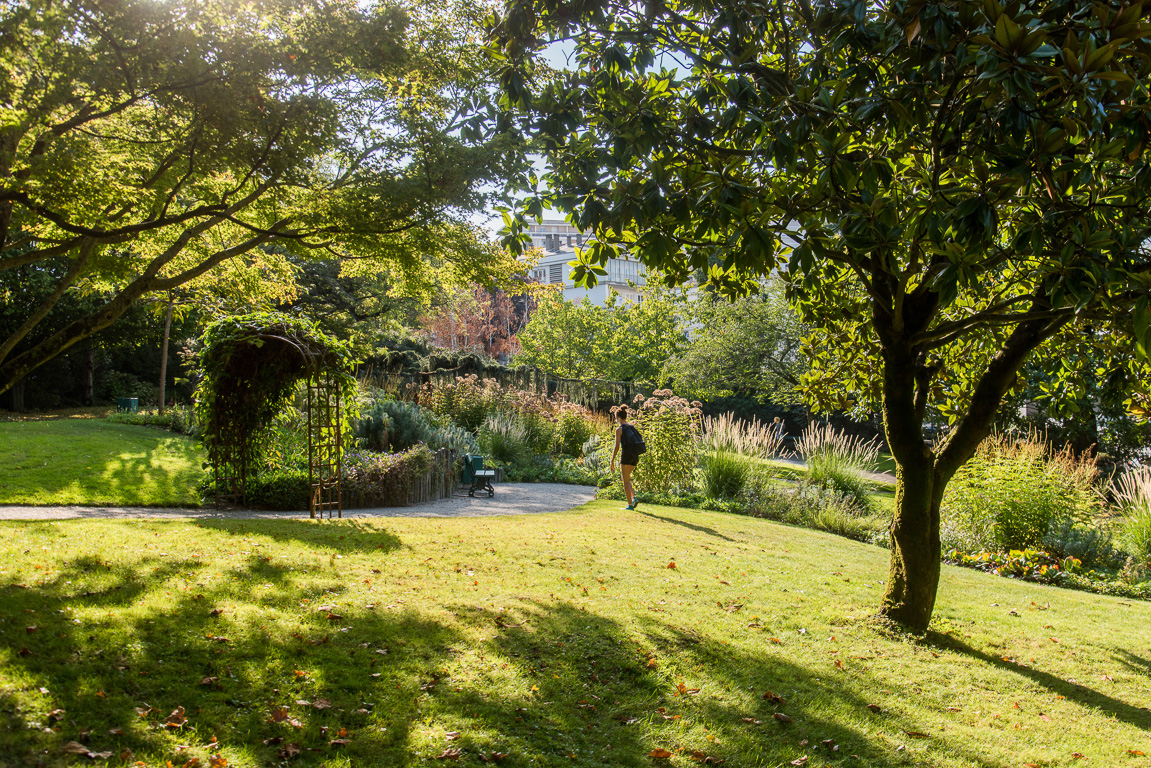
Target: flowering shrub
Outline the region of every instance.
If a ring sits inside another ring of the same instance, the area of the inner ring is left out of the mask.
[[[693,477],[699,451],[701,404],[677,397],[670,390],[662,389],[654,392],[650,399],[637,394],[634,403],[638,410],[628,409],[629,416],[642,435],[647,448],[634,473],[635,488],[648,493],[665,494],[677,490],[689,490],[693,484]],[[615,406],[614,413],[628,406]]]
[[[555,433],[556,444],[559,453],[569,456],[577,457],[581,455],[582,448],[592,436],[594,432],[593,425],[590,420],[590,412],[586,408],[570,403],[564,403],[559,410]]]
[[[401,506],[407,504],[409,488],[413,480],[428,472],[432,464],[433,454],[426,445],[418,445],[403,452],[394,454],[384,454],[365,451],[353,451],[345,454],[343,470],[343,498],[345,507]]]
[[[1044,440],[1033,435],[1023,439],[999,433],[990,437],[980,445],[974,457],[961,467],[947,487],[942,506],[942,524],[946,548],[958,548],[969,552],[987,549],[1026,550],[1041,544],[1054,523],[1063,518],[1084,521],[1096,519],[1101,501],[1094,484],[1098,471],[1093,459],[1073,455],[1069,449],[1056,451]]]
[[[459,376],[452,381],[423,384],[418,393],[421,406],[440,416],[448,419],[476,434],[492,414],[501,411],[510,411],[526,416],[554,420],[556,414],[566,402],[562,396],[548,397],[532,391],[505,387],[494,379],[480,379],[477,375]]]

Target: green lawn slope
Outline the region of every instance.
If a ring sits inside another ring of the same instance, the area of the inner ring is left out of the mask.
[[[0,504],[121,506],[126,505],[192,507],[201,505],[197,490],[202,474],[202,451],[193,439],[155,428],[116,424],[93,418],[0,422]]]
[[[89,764],[67,749],[112,755],[109,765],[346,766],[686,766],[695,764],[846,766],[1147,766],[1151,747],[1151,606],[945,567],[933,634],[919,641],[888,633],[873,618],[887,566],[887,551],[836,537],[739,516],[653,507],[625,514],[617,503],[595,502],[568,514],[463,519],[112,521],[62,521],[0,524],[0,766]]]

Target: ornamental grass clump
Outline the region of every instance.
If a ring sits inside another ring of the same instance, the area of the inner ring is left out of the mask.
[[[1113,482],[1112,491],[1116,506],[1124,513],[1121,538],[1134,556],[1145,562],[1151,561],[1151,467],[1141,467],[1118,476]]]
[[[661,389],[654,392],[650,399],[638,394],[633,403],[635,410],[622,405],[612,408],[613,415],[624,407],[645,441],[646,451],[641,457],[633,477],[637,489],[650,494],[661,494],[690,490],[693,484],[695,468],[698,462],[701,428],[701,404],[674,395],[671,390]]]
[[[1098,472],[1094,459],[1076,455],[1068,448],[1055,451],[1044,438],[1034,433],[1022,437],[1008,434],[994,434],[982,442],[974,455],[956,474],[948,484],[941,509],[943,548],[971,552],[986,550],[1024,550],[1042,545],[1055,524],[1063,520],[1086,525],[1096,519],[1101,511],[1101,498],[1095,485]]]
[[[783,439],[780,431],[757,419],[746,420],[737,418],[733,411],[713,417],[706,417],[702,420],[703,450],[728,453],[765,459],[772,458],[781,454]]]
[[[746,456],[739,453],[723,450],[714,450],[703,453],[701,460],[702,477],[704,490],[709,497],[719,499],[733,499],[742,491],[752,470],[751,460]]]
[[[866,473],[873,472],[878,468],[879,444],[876,439],[867,440],[836,429],[829,424],[811,424],[803,432],[796,446],[796,452],[807,464],[807,483],[821,488],[830,489],[843,495],[862,508],[868,508],[873,484],[866,477]]]
[[[526,462],[532,455],[530,444],[532,437],[525,422],[515,413],[503,412],[490,415],[480,430],[478,438],[479,445],[488,458],[503,465],[511,465]]]

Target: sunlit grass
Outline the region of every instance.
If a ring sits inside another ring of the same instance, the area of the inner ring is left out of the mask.
[[[832,536],[739,516],[653,507],[622,515],[616,502],[595,502],[568,514],[472,519],[173,521],[69,521],[0,524],[0,764],[74,765],[63,746],[72,741],[155,767],[220,756],[231,766],[350,766],[469,765],[506,753],[501,766],[650,766],[652,750],[668,750],[672,766],[694,765],[692,753],[726,760],[726,766],[785,765],[806,755],[810,766],[994,766],[1147,765],[1127,750],[1148,752],[1151,691],[1151,606],[945,568],[933,634],[918,642],[888,633],[871,616],[883,591],[888,552]],[[181,706],[188,723],[167,729],[163,721]]]
[[[93,505],[200,506],[197,490],[202,472],[202,452],[197,443],[189,438],[154,428],[114,424],[101,419],[73,418],[69,419],[12,421],[0,423],[0,504],[59,505],[82,504]]]

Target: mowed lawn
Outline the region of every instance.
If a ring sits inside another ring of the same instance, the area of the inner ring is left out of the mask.
[[[66,418],[62,419],[0,422],[0,504],[117,506],[122,505],[193,507],[201,505],[197,489],[202,475],[202,452],[195,440],[155,428],[117,424],[98,418]]]
[[[657,507],[622,513],[618,503],[595,502],[567,514],[462,519],[111,521],[10,522],[0,525],[0,766],[91,764],[72,750],[111,755],[108,765],[185,766],[581,766],[723,765],[897,766],[1149,766],[1151,750],[1151,605],[1023,583],[945,566],[935,631],[921,641],[886,632],[872,616],[881,594],[888,552],[841,538],[744,517]]]

